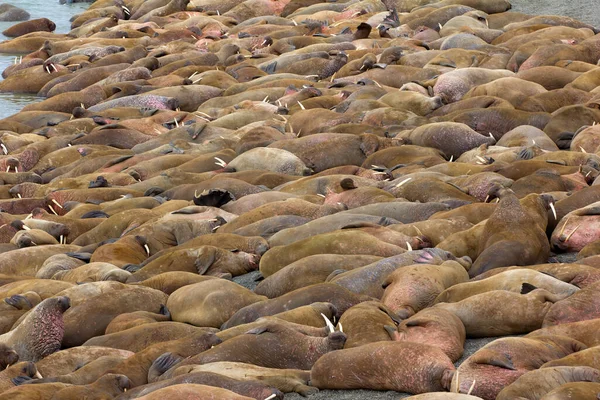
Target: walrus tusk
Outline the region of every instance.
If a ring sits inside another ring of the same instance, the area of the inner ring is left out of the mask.
[[[144,248],[148,256],[150,255],[150,250],[148,245],[146,244],[145,243]]]
[[[5,145],[3,143],[1,144],[0,145],[0,146],[2,149],[5,155],[9,154],[8,153],[8,151]]]
[[[10,166],[7,166],[6,172],[8,173],[10,170]]]
[[[554,203],[550,202],[552,203],[549,203],[549,206],[551,209],[555,220],[557,220],[557,215],[556,210],[554,206]]]
[[[332,333],[336,330],[335,329],[332,323],[327,317],[325,314],[321,313],[321,315],[324,319],[327,327],[329,328],[330,332],[331,333]]]
[[[482,162],[483,164],[487,164],[488,163],[487,160],[480,156],[476,156],[476,158]]]
[[[4,368],[7,369],[9,368],[11,364],[6,364],[8,365]]]
[[[60,235],[59,238],[59,244],[63,244],[63,235]]]
[[[52,68],[55,72],[59,72],[58,71],[54,64],[52,63],[51,62],[50,67],[52,67]]]
[[[467,395],[470,395],[472,392],[475,386],[476,380],[474,380],[471,385],[467,393]]]
[[[306,109],[302,104],[300,101],[297,101],[298,104],[302,110],[306,110]]]
[[[566,238],[564,242],[566,243],[575,232],[577,231],[581,224],[580,224],[576,226],[573,230]]]
[[[48,66],[45,66],[45,69],[48,74],[51,74],[51,72]]]
[[[201,81],[203,78],[204,77],[201,77],[197,79],[192,81],[193,84],[197,84],[196,83]]]
[[[457,394],[460,390],[459,385],[459,372],[460,371],[456,370],[456,375],[455,373],[456,379],[456,392]]]
[[[62,209],[63,207],[54,199],[52,199],[52,202],[58,207]]]
[[[411,180],[412,178],[410,177],[408,178],[407,178],[395,186],[396,188],[400,187],[404,184]]]
[[[562,236],[566,227],[567,224],[570,218],[570,215],[565,221],[561,230],[559,236]]]
[[[586,154],[587,154],[586,150],[581,146],[579,146],[582,152]]]
[[[18,168],[19,167],[15,166],[15,172],[18,173],[19,171],[18,172]]]
[[[224,168],[225,166],[226,168],[227,163],[223,160],[218,157],[214,157],[214,159],[218,162],[215,162],[215,164],[220,166]]]
[[[408,241],[406,242],[407,246],[407,250],[409,251],[413,251],[413,249],[409,242]]]
[[[453,155],[452,155],[449,160],[449,162],[453,162]]]
[[[272,394],[265,399],[263,400],[270,400],[276,397],[276,394],[274,393]]]
[[[51,205],[48,205],[48,207],[52,212],[53,213],[56,215],[58,215],[56,211],[53,209]]]
[[[20,193],[17,193],[17,196],[20,200],[22,197]]]
[[[487,203],[489,199],[490,196],[488,195],[486,195],[486,197],[484,201],[484,203]]]
[[[23,229],[26,230],[31,230],[31,228],[25,225],[23,225]]]
[[[39,379],[43,379],[43,377],[39,371],[36,371],[36,374],[34,376]]]
[[[323,194],[318,193],[318,194],[316,195],[321,197],[325,198],[327,197]]]
[[[343,327],[341,323],[338,323],[339,331],[343,333]]]
[[[30,219],[34,216],[33,215],[31,212],[25,219],[25,220]]]
[[[438,26],[440,30],[442,30],[442,26],[441,23],[438,22]]]

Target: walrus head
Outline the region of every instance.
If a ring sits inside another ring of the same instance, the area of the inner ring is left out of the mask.
[[[62,341],[64,334],[64,327],[63,314],[70,306],[70,298],[63,296],[59,297],[49,298],[43,301],[34,308],[15,330],[15,334],[20,345],[18,351],[21,359],[36,362],[44,357],[57,351],[61,348]]]
[[[0,344],[0,369],[4,370],[10,366],[18,362],[19,356],[16,351],[5,344]]]

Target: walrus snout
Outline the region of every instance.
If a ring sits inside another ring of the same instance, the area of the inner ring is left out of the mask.
[[[18,362],[19,356],[17,352],[10,347],[4,344],[0,344],[0,369],[4,370],[10,366]]]
[[[338,331],[334,332],[333,332],[328,335],[328,340],[330,344],[330,347],[335,350],[343,348],[347,339],[347,337],[345,333]]]
[[[63,296],[62,296],[58,298],[58,305],[60,309],[63,313],[70,308],[70,301],[69,297]]]

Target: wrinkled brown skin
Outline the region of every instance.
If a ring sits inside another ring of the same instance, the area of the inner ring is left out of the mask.
[[[246,334],[232,338],[209,350],[176,364],[161,376],[161,379],[168,379],[177,368],[181,366],[223,361],[229,361],[242,362],[270,368],[295,369],[309,370],[318,359],[326,353],[343,348],[347,336],[341,332],[334,332],[325,337],[318,337],[308,336],[278,323],[272,323],[265,326],[248,331]]]
[[[107,335],[123,331],[142,325],[165,321],[170,321],[170,316],[168,315],[159,314],[145,311],[136,311],[134,312],[121,314],[113,319],[106,328],[105,335]]]
[[[600,344],[600,340],[593,333],[600,323],[600,319],[594,319],[568,323],[545,327],[539,329],[530,333],[526,336],[534,339],[541,335],[561,335],[566,336],[585,344],[587,346],[592,347]]]
[[[556,296],[543,289],[537,289],[525,295],[502,290],[496,290],[472,296],[455,303],[439,303],[434,306],[455,313],[461,320],[465,326],[466,332],[469,337],[489,337],[529,333],[541,327],[545,315],[556,300]]]
[[[11,388],[16,387],[12,381],[13,378],[21,377],[25,377],[34,378],[38,371],[34,363],[29,361],[17,362],[16,359],[12,359],[13,363],[11,363],[11,366],[7,367],[0,372],[0,390],[3,392]]]
[[[386,326],[386,330],[389,334],[392,340],[422,343],[440,348],[454,363],[462,356],[463,352],[466,334],[464,325],[460,319],[452,313],[445,310],[433,308],[428,308],[399,323],[397,330],[392,326]]]
[[[502,338],[495,340],[481,348],[462,363],[458,370],[459,378],[452,381],[451,392],[468,393],[474,381],[476,382],[471,394],[486,399],[495,399],[498,393],[528,371],[535,370],[549,360],[558,359],[586,348],[582,343],[564,336],[546,335],[535,338],[519,337]]]
[[[153,362],[160,356],[166,352],[172,352],[182,357],[189,357],[203,352],[208,349],[221,343],[221,340],[212,333],[201,332],[180,339],[154,344],[128,358],[108,372],[112,373],[123,374],[129,377],[133,387],[143,385],[149,382],[149,372]]]
[[[260,282],[255,289],[255,293],[266,296],[269,298],[275,298],[297,289],[319,283],[323,283],[331,273],[337,270],[348,270],[361,267],[377,261],[382,258],[378,256],[358,255],[317,254],[303,258],[292,263],[270,276]]]
[[[262,317],[250,323],[240,325],[227,329],[221,331],[217,333],[217,336],[224,341],[226,341],[238,336],[245,335],[248,331],[256,329],[261,329],[273,324],[282,325],[286,327],[308,336],[321,337],[326,337],[330,331],[326,326],[316,327],[309,326],[298,323],[288,321],[277,317],[277,316]],[[280,313],[279,315],[285,315],[285,313]]]
[[[173,321],[189,323],[197,326],[212,327],[218,328],[239,310],[250,304],[263,301],[266,297],[257,295],[245,288],[231,281],[217,279],[202,282],[182,287],[171,294],[166,304],[171,314]]]
[[[47,399],[52,399],[53,396],[61,390],[70,386],[69,384],[61,383],[47,383],[36,385],[30,385],[15,387],[5,391],[0,396],[0,400],[26,400],[38,398]]]
[[[554,304],[549,310],[544,319],[543,327],[598,318],[600,317],[600,306],[596,295],[597,291],[600,286],[600,282],[593,284]]]
[[[322,283],[295,290],[277,298],[259,301],[241,308],[226,321],[220,328],[225,329],[245,323],[251,322],[263,316],[273,315],[299,307],[317,302],[328,302],[334,305],[339,317],[349,308],[361,302],[372,300],[371,297],[357,294],[349,291],[338,285],[327,283]]]
[[[435,247],[448,237],[454,233],[464,231],[474,226],[466,218],[462,217],[422,221],[409,224],[396,224],[389,226],[389,228],[407,235],[412,236],[422,235],[426,237],[430,240],[432,246]]]
[[[19,356],[19,360],[36,362],[45,357],[59,350],[63,339],[64,331],[63,313],[69,308],[70,305],[68,297],[58,297],[47,299],[38,304],[35,308],[23,318],[22,322],[11,331],[0,336],[0,343],[4,344],[15,350]]]
[[[380,301],[404,320],[405,319],[434,304],[435,298],[444,290],[452,286],[468,281],[468,274],[466,268],[456,261],[446,261],[439,265],[414,265],[401,268],[388,275],[383,285],[386,289]]]
[[[406,252],[404,248],[390,244],[380,240],[369,234],[358,230],[339,230],[332,232],[313,236],[286,246],[278,246],[271,249],[264,254],[260,261],[260,268],[261,274],[265,277],[272,275],[286,266],[302,258],[317,254],[338,254],[369,255],[389,257]]]
[[[594,399],[600,391],[600,384],[593,382],[572,382],[570,383],[566,383],[552,390],[544,395],[540,400],[554,400],[583,399]]]
[[[121,363],[121,362],[128,357],[120,355],[115,355],[111,356],[103,356],[91,361],[80,368],[70,373],[38,379],[30,382],[36,384],[54,382],[58,382],[67,383],[75,385],[86,385],[92,383],[104,375],[111,368]]]
[[[35,364],[44,377],[55,377],[69,374],[76,370],[79,365],[86,365],[97,359],[104,357],[116,357],[127,358],[135,354],[129,351],[100,347],[76,347],[74,348],[62,350],[52,354]]]
[[[253,398],[244,395],[240,395],[230,390],[214,386],[191,383],[183,383],[165,387],[138,398],[144,400],[176,400],[184,398],[187,399],[204,399],[245,400],[250,400]]]
[[[166,322],[157,322],[131,328],[120,332],[94,337],[85,342],[82,346],[94,346],[115,348],[137,352],[141,351],[145,348],[154,344],[182,338],[201,332],[213,332],[216,330],[208,328],[204,329],[181,323],[168,321]]]
[[[538,288],[545,289],[556,295],[561,299],[567,298],[577,292],[580,289],[576,286],[563,281],[550,275],[552,273],[544,273],[524,267],[506,268],[498,268],[495,275],[482,274],[483,278],[455,285],[443,291],[435,300],[436,303],[441,302],[448,302],[448,303],[460,301],[474,295],[496,290],[503,290],[520,293],[524,283],[528,283]]]
[[[93,382],[86,385],[76,385],[69,387],[63,389],[54,394],[53,399],[68,399],[85,398],[89,399],[107,397],[113,397],[123,393],[132,386],[129,380],[125,375],[105,374]]]
[[[181,287],[201,282],[212,279],[219,279],[219,277],[198,275],[198,273],[178,271],[171,271],[162,273],[138,282],[128,282],[128,284],[136,284],[159,290],[169,295]]]
[[[198,384],[230,390],[240,395],[252,398],[267,398],[273,394],[278,395],[277,399],[282,399],[283,395],[278,389],[270,388],[265,383],[257,382],[246,382],[211,372],[194,372],[189,374],[180,375],[171,379],[144,385],[128,391],[119,397],[120,400],[127,400],[137,398],[143,395],[149,394],[163,388],[183,384]]]
[[[167,295],[157,290],[143,287],[135,287],[101,294],[88,301],[71,308],[65,315],[65,335],[63,339],[63,347],[69,347],[78,346],[93,337],[101,335],[105,332],[107,325],[118,315],[126,312],[139,311],[159,312],[161,306],[167,302]]]
[[[338,274],[332,274],[327,281],[341,286],[353,292],[379,299],[383,296],[384,292],[383,285],[388,275],[398,269],[415,264],[440,264],[447,260],[457,260],[467,268],[470,264],[470,260],[464,259],[458,259],[448,252],[438,249],[427,249],[423,250],[417,250],[382,259],[371,264]]]
[[[360,347],[333,352],[324,356],[316,362],[311,371],[311,383],[320,389],[360,389],[391,390],[415,394],[429,392],[448,390],[455,369],[449,358],[438,348],[422,344],[405,342],[378,342],[364,345]]]
[[[505,189],[499,189],[500,201],[497,207],[485,224],[483,232],[479,240],[478,252],[479,254],[469,271],[470,277],[474,277],[486,271],[494,268],[512,265],[528,265],[546,262],[549,256],[550,248],[545,232],[548,221],[548,215],[545,202],[539,195],[526,196],[522,204],[514,194]]]
[[[358,347],[373,342],[392,340],[384,327],[387,326],[395,326],[399,321],[398,317],[389,309],[381,303],[377,301],[367,301],[358,304],[348,309],[341,317],[339,323],[346,334],[347,338],[344,348]]]
[[[600,349],[597,345],[584,350],[582,350],[564,357],[546,362],[542,367],[571,366],[586,366],[598,369],[600,366]]]
[[[108,262],[120,268],[128,264],[139,264],[147,258],[148,254],[143,246],[145,243],[145,239],[131,235],[129,235],[118,240],[117,242],[108,244],[101,246],[93,252],[90,262]]]
[[[540,398],[545,394],[554,389],[566,383],[583,381],[586,382],[600,382],[600,371],[594,368],[588,367],[566,367],[548,367],[526,373],[520,377],[514,382],[502,390],[497,396],[497,400],[502,400],[526,398]]]
[[[2,32],[3,35],[9,37],[17,37],[22,36],[28,33],[35,32],[52,32],[56,27],[53,22],[46,18],[40,18],[38,19],[30,20],[13,25]]]
[[[261,237],[247,237],[235,234],[228,234],[214,233],[210,235],[203,235],[192,239],[185,243],[181,244],[176,248],[166,249],[151,255],[148,259],[143,262],[141,266],[147,265],[148,263],[165,254],[177,250],[199,247],[204,245],[215,246],[230,250],[238,249],[238,250],[259,255],[263,255],[269,248],[267,241]]]
[[[135,272],[129,281],[136,282],[151,278],[159,274],[178,271],[215,276],[238,276],[256,269],[259,257],[255,254],[251,254],[240,251],[233,252],[228,250],[213,246],[203,246],[192,249],[188,249],[176,250],[154,260]]]
[[[310,371],[306,371],[293,369],[275,369],[262,367],[250,364],[224,361],[226,362],[217,362],[200,365],[192,365],[180,367],[175,370],[173,374],[175,376],[191,374],[198,372],[211,372],[230,377],[231,378],[244,381],[258,381],[267,385],[278,389],[285,393],[295,392],[305,396],[316,393],[318,389],[308,385],[310,380]]]

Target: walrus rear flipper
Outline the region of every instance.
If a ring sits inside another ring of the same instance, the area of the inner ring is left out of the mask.
[[[11,378],[12,383],[16,386],[19,386],[26,383],[32,382],[34,381],[31,377],[27,376],[18,376],[12,379]]]
[[[170,352],[167,352],[158,357],[152,364],[148,372],[148,382],[153,382],[171,368],[183,360],[183,357],[177,355]]]
[[[262,68],[264,72],[265,72],[268,74],[274,74],[276,70],[277,64],[277,62],[275,61]]]
[[[526,294],[531,292],[536,289],[537,289],[537,287],[531,284],[527,283],[523,283],[521,287],[521,289],[520,293],[522,294]]]
[[[198,206],[203,206],[220,207],[230,202],[235,200],[235,196],[230,192],[226,190],[222,189],[209,189],[211,190],[204,191],[200,194],[194,196],[194,204]]]
[[[88,212],[81,216],[81,219],[100,218],[109,218],[110,216],[106,213],[102,211],[98,210],[94,211],[92,211]]]
[[[566,150],[570,149],[571,143],[574,138],[576,134],[572,132],[562,132],[558,137],[556,141],[558,148],[562,150]]]
[[[504,241],[497,242],[484,250],[475,261],[469,270],[469,276],[472,278],[485,272],[495,268],[517,265],[521,265],[523,261],[523,255],[527,254],[530,250],[526,248],[526,244],[518,241],[510,241],[506,240]]]
[[[160,194],[164,192],[164,189],[159,187],[151,187],[144,192],[144,196],[147,197],[155,197]]]
[[[74,252],[73,252],[66,253],[67,256],[89,263],[91,259],[91,253],[82,253]]]

